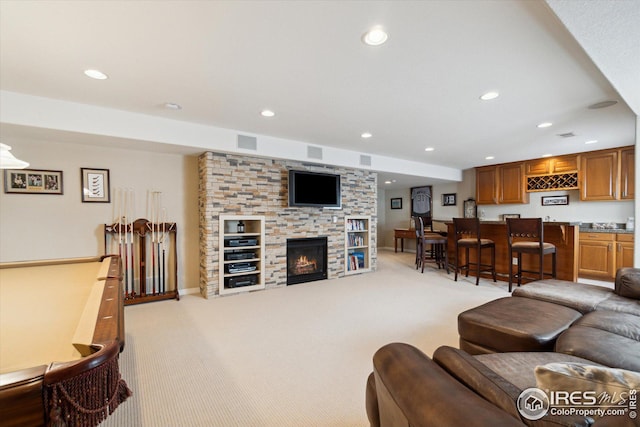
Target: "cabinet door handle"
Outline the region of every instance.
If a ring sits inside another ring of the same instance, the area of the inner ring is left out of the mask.
[[[612,245],[613,247],[612,243],[609,243],[608,246],[608,251],[611,251],[612,249]]]
[[[620,252],[622,251],[622,247],[621,243],[618,243],[617,246],[617,251]]]

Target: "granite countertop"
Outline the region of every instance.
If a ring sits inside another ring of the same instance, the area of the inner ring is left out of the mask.
[[[559,226],[574,226],[579,227],[579,232],[598,233],[610,233],[631,234],[635,233],[633,229],[626,229],[626,224],[622,223],[583,223],[579,221],[545,221],[543,225],[548,226],[556,225]],[[481,224],[499,225],[507,223],[503,220],[480,220]],[[452,219],[434,219],[434,221],[442,222],[448,224],[452,223]]]

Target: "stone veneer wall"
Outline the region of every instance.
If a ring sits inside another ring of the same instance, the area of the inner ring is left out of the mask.
[[[219,278],[219,215],[265,215],[265,264],[263,271],[266,289],[286,285],[286,239],[293,238],[323,236],[328,236],[328,278],[344,277],[345,215],[371,215],[371,268],[375,271],[377,258],[376,246],[377,214],[377,173],[365,170],[309,164],[303,162],[205,152],[199,158],[200,268],[200,293],[207,298],[218,296]],[[288,206],[288,169],[295,169],[340,174],[342,190],[342,210]],[[332,221],[333,215],[338,217],[337,224]]]

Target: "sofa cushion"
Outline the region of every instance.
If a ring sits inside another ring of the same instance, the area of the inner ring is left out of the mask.
[[[556,338],[576,320],[581,317],[580,313],[570,308],[560,305],[534,299],[522,298],[504,297],[463,312],[458,317],[458,331],[461,338],[467,341],[498,352],[513,351],[548,351],[553,350]]]
[[[536,367],[535,372],[537,387],[543,390],[572,392],[577,391],[593,391],[598,403],[601,397],[609,396],[610,400],[603,401],[609,404],[616,404],[627,401],[631,389],[640,390],[640,373],[631,371],[581,363],[551,363]]]
[[[636,316],[640,316],[640,300],[632,299],[620,296],[612,292],[609,297],[597,305],[596,310],[602,310],[613,311],[632,314]]]
[[[512,293],[513,296],[530,298],[563,305],[574,309],[584,314],[595,310],[598,304],[610,297],[614,292],[610,289],[599,286],[554,279],[548,279],[539,281],[532,282],[516,289]]]
[[[628,268],[621,268],[616,272],[615,288],[614,290],[617,295],[638,300],[640,299],[640,269],[632,268],[626,267]]]
[[[575,325],[570,328],[561,334],[557,341],[555,350],[562,353],[569,354],[580,357],[611,367],[635,371],[640,372],[640,342],[622,335],[589,326]]]
[[[610,311],[596,311],[587,314],[575,322],[573,326],[584,326],[604,330],[640,342],[640,317],[626,313]]]

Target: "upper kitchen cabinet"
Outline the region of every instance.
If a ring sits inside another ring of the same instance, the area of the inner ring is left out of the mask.
[[[620,159],[620,190],[621,192],[620,199],[634,199],[635,195],[635,150],[632,146],[621,150]]]
[[[506,204],[529,203],[529,197],[525,190],[525,176],[524,171],[525,164],[521,162],[519,163],[512,163],[495,166],[480,167],[476,169],[476,203],[480,205],[483,204]]]
[[[525,171],[526,175],[538,175],[557,174],[571,172],[578,172],[578,155],[569,155],[567,156],[563,156],[551,158],[546,158],[527,161],[525,164]]]
[[[580,198],[585,201],[633,199],[635,194],[634,180],[635,176],[635,151],[633,146],[619,149],[605,150],[587,153],[581,156],[581,171]]]

